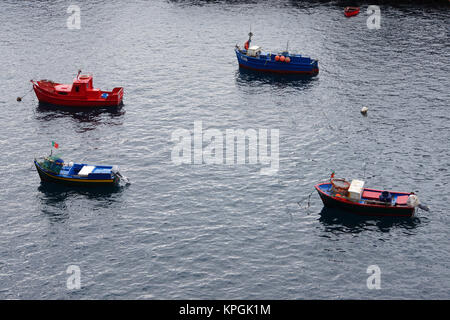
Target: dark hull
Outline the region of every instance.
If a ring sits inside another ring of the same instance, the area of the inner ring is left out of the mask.
[[[316,69],[312,69],[307,71],[301,70],[281,70],[266,68],[261,68],[255,67],[240,63],[239,66],[241,68],[258,72],[271,73],[275,74],[288,75],[305,75],[314,76],[318,74],[320,70]]]
[[[320,196],[325,207],[332,208],[336,208],[348,212],[362,216],[368,216],[391,217],[409,217],[414,216],[415,208],[407,207],[403,207],[372,205],[367,205],[355,203],[352,202],[339,200],[332,197],[323,192],[316,186],[316,190],[317,190]]]
[[[35,166],[41,179],[41,181],[46,182],[61,184],[72,186],[95,187],[112,187],[117,186],[118,182],[117,178],[109,180],[99,180],[87,179],[65,178],[59,177],[49,172],[45,171],[35,162]]]

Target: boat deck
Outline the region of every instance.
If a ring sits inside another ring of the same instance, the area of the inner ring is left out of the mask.
[[[112,172],[112,166],[90,166],[86,164],[75,164],[71,166],[66,165],[62,167],[58,175],[61,177],[70,178],[75,176],[80,177],[90,177],[94,178],[95,177],[102,178],[109,177]],[[82,171],[85,170],[85,172]]]

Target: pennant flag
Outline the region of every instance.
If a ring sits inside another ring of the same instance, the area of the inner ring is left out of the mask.
[[[52,142],[52,147],[57,148],[55,149],[59,148],[59,144],[53,141]]]
[[[333,179],[335,175],[335,174],[334,170],[331,175],[331,179]]]

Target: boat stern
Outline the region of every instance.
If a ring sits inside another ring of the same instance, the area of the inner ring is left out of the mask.
[[[315,75],[317,75],[319,72],[318,60],[316,59],[312,59],[312,73]]]
[[[121,104],[123,100],[124,91],[123,87],[117,87],[113,89],[112,94],[112,95],[115,99],[115,100],[119,106],[120,102]]]

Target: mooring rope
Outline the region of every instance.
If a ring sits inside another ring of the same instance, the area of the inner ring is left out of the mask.
[[[304,201],[308,200],[306,209],[309,209],[310,205],[310,201],[311,197],[314,192],[314,190],[312,190],[312,191],[306,198],[301,201],[298,201],[297,204],[299,205],[300,209],[304,209],[302,207]]]
[[[18,99],[15,99],[19,102],[22,101],[23,97],[24,97],[30,92],[34,89],[33,88],[32,86],[21,98],[20,96],[16,98]]]

